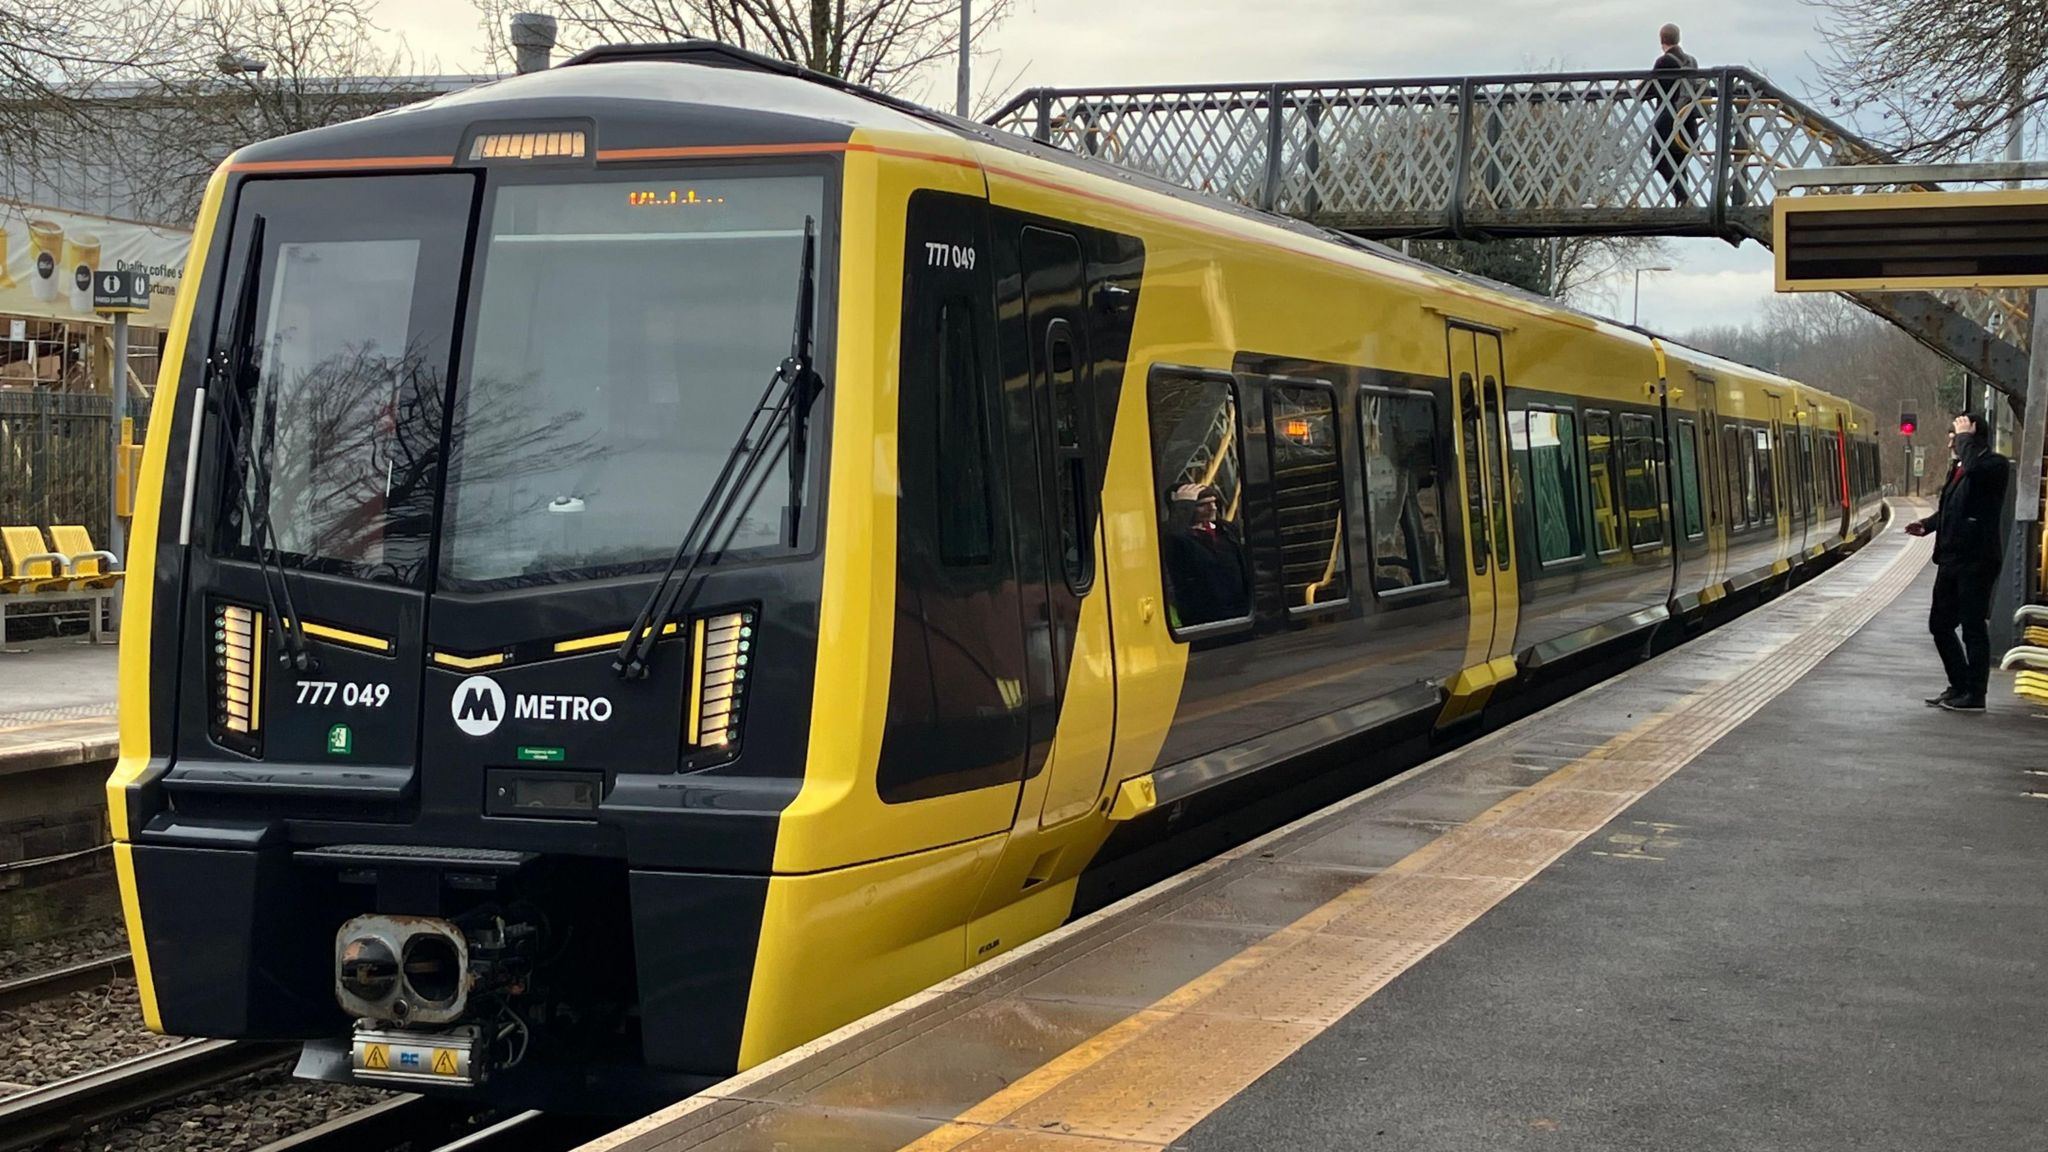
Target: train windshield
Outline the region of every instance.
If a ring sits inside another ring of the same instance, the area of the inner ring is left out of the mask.
[[[660,179],[504,184],[486,204],[469,365],[456,391],[438,577],[443,589],[484,589],[657,570],[668,561],[704,500],[771,375],[790,353],[806,254],[805,233],[826,221],[824,177],[800,172],[684,180],[671,169]],[[785,547],[782,515],[791,495],[785,444],[776,445],[741,493],[714,550],[722,556],[771,554]]]

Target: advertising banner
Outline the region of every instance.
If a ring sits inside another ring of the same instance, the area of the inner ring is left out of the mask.
[[[0,315],[76,321],[102,319],[93,310],[94,277],[101,270],[136,270],[147,274],[151,291],[149,311],[132,315],[133,324],[167,328],[191,237],[186,231],[0,201]]]

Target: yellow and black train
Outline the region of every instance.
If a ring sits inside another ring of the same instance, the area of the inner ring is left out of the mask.
[[[1810,388],[1296,224],[1234,208],[712,44],[597,50],[559,68],[236,152],[207,190],[146,446],[121,649],[121,762],[108,787],[120,877],[148,1023],[170,1033],[307,1040],[303,1075],[429,1085],[572,1108],[674,1092],[762,1060],[1055,927],[1098,898],[1104,862],[1265,794],[1304,763],[1484,721],[1516,687],[1783,584],[1869,531],[1879,511],[1871,415]]]

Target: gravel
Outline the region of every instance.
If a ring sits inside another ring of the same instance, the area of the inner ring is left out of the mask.
[[[31,975],[128,951],[128,943],[125,929],[119,921],[106,921],[83,926],[56,937],[0,949],[0,981]]]
[[[117,1061],[176,1044],[178,1038],[153,1035],[144,1028],[137,989],[133,979],[121,978],[101,987],[0,1012],[0,1085],[36,1086],[104,1067]],[[0,1087],[0,1095],[10,1094],[11,1089]]]
[[[256,1073],[143,1116],[89,1130],[83,1136],[44,1145],[40,1152],[135,1152],[160,1149],[171,1152],[245,1152],[380,1101],[389,1093],[367,1088],[293,1080],[287,1061],[273,1070]]]

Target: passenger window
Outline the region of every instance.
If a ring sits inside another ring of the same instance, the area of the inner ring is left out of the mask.
[[[1491,533],[1496,566],[1504,572],[1511,568],[1510,493],[1505,489],[1513,482],[1505,461],[1496,461],[1493,479],[1501,486],[1491,503],[1492,513]],[[1498,437],[1503,426],[1501,408],[1501,387],[1492,376],[1484,378],[1483,388],[1485,420],[1491,435]]]
[[[1325,384],[1292,385],[1273,382],[1266,389],[1273,462],[1273,494],[1282,551],[1282,576],[1286,602],[1291,612],[1348,600],[1349,577],[1344,545],[1342,466],[1338,441],[1335,391]]]
[[[1079,379],[1079,355],[1070,325],[1063,319],[1053,319],[1046,327],[1046,354],[1055,437],[1054,458],[1064,574],[1070,590],[1079,596],[1092,586],[1094,551],[1087,532],[1094,521],[1089,509],[1090,491]]]
[[[1722,471],[1725,483],[1725,495],[1731,529],[1744,527],[1745,521],[1742,482],[1740,478],[1741,460],[1738,429],[1730,424],[1724,424],[1721,430]]]
[[[1467,521],[1472,538],[1468,543],[1475,575],[1488,572],[1488,561],[1490,550],[1488,509],[1485,494],[1485,466],[1481,443],[1481,410],[1473,379],[1469,374],[1461,374],[1459,379],[1461,420],[1460,424],[1467,509]]]
[[[1252,612],[1242,526],[1242,474],[1237,400],[1234,380],[1227,376],[1159,370],[1151,377],[1148,399],[1168,622],[1174,635],[1247,620]]]
[[[1366,392],[1360,396],[1360,416],[1370,533],[1374,591],[1387,593],[1440,584],[1448,579],[1435,399],[1423,394]]]
[[[1622,545],[1620,502],[1615,482],[1612,418],[1608,412],[1588,410],[1585,414],[1586,429],[1585,440],[1590,488],[1592,494],[1597,551],[1602,555],[1618,551]]]
[[[1579,559],[1584,555],[1583,515],[1578,462],[1578,446],[1574,416],[1570,412],[1533,409],[1526,414],[1525,442],[1532,502],[1531,510],[1540,562],[1547,564]]]
[[[938,322],[937,432],[942,450],[936,453],[940,553],[942,563],[954,567],[977,567],[991,562],[993,543],[988,427],[974,308],[967,300],[954,299],[943,302]]]
[[[1623,414],[1621,418],[1622,434],[1622,461],[1631,548],[1655,547],[1665,542],[1661,505],[1658,448],[1651,417],[1635,414]]]
[[[1695,424],[1689,420],[1680,420],[1678,424],[1679,432],[1675,442],[1677,474],[1674,497],[1680,508],[1679,515],[1680,529],[1687,540],[1699,539],[1703,534],[1701,490],[1697,464],[1697,436]]]
[[[1757,463],[1758,503],[1763,524],[1775,523],[1776,515],[1774,449],[1770,431],[1766,429],[1757,429],[1753,432]]]

